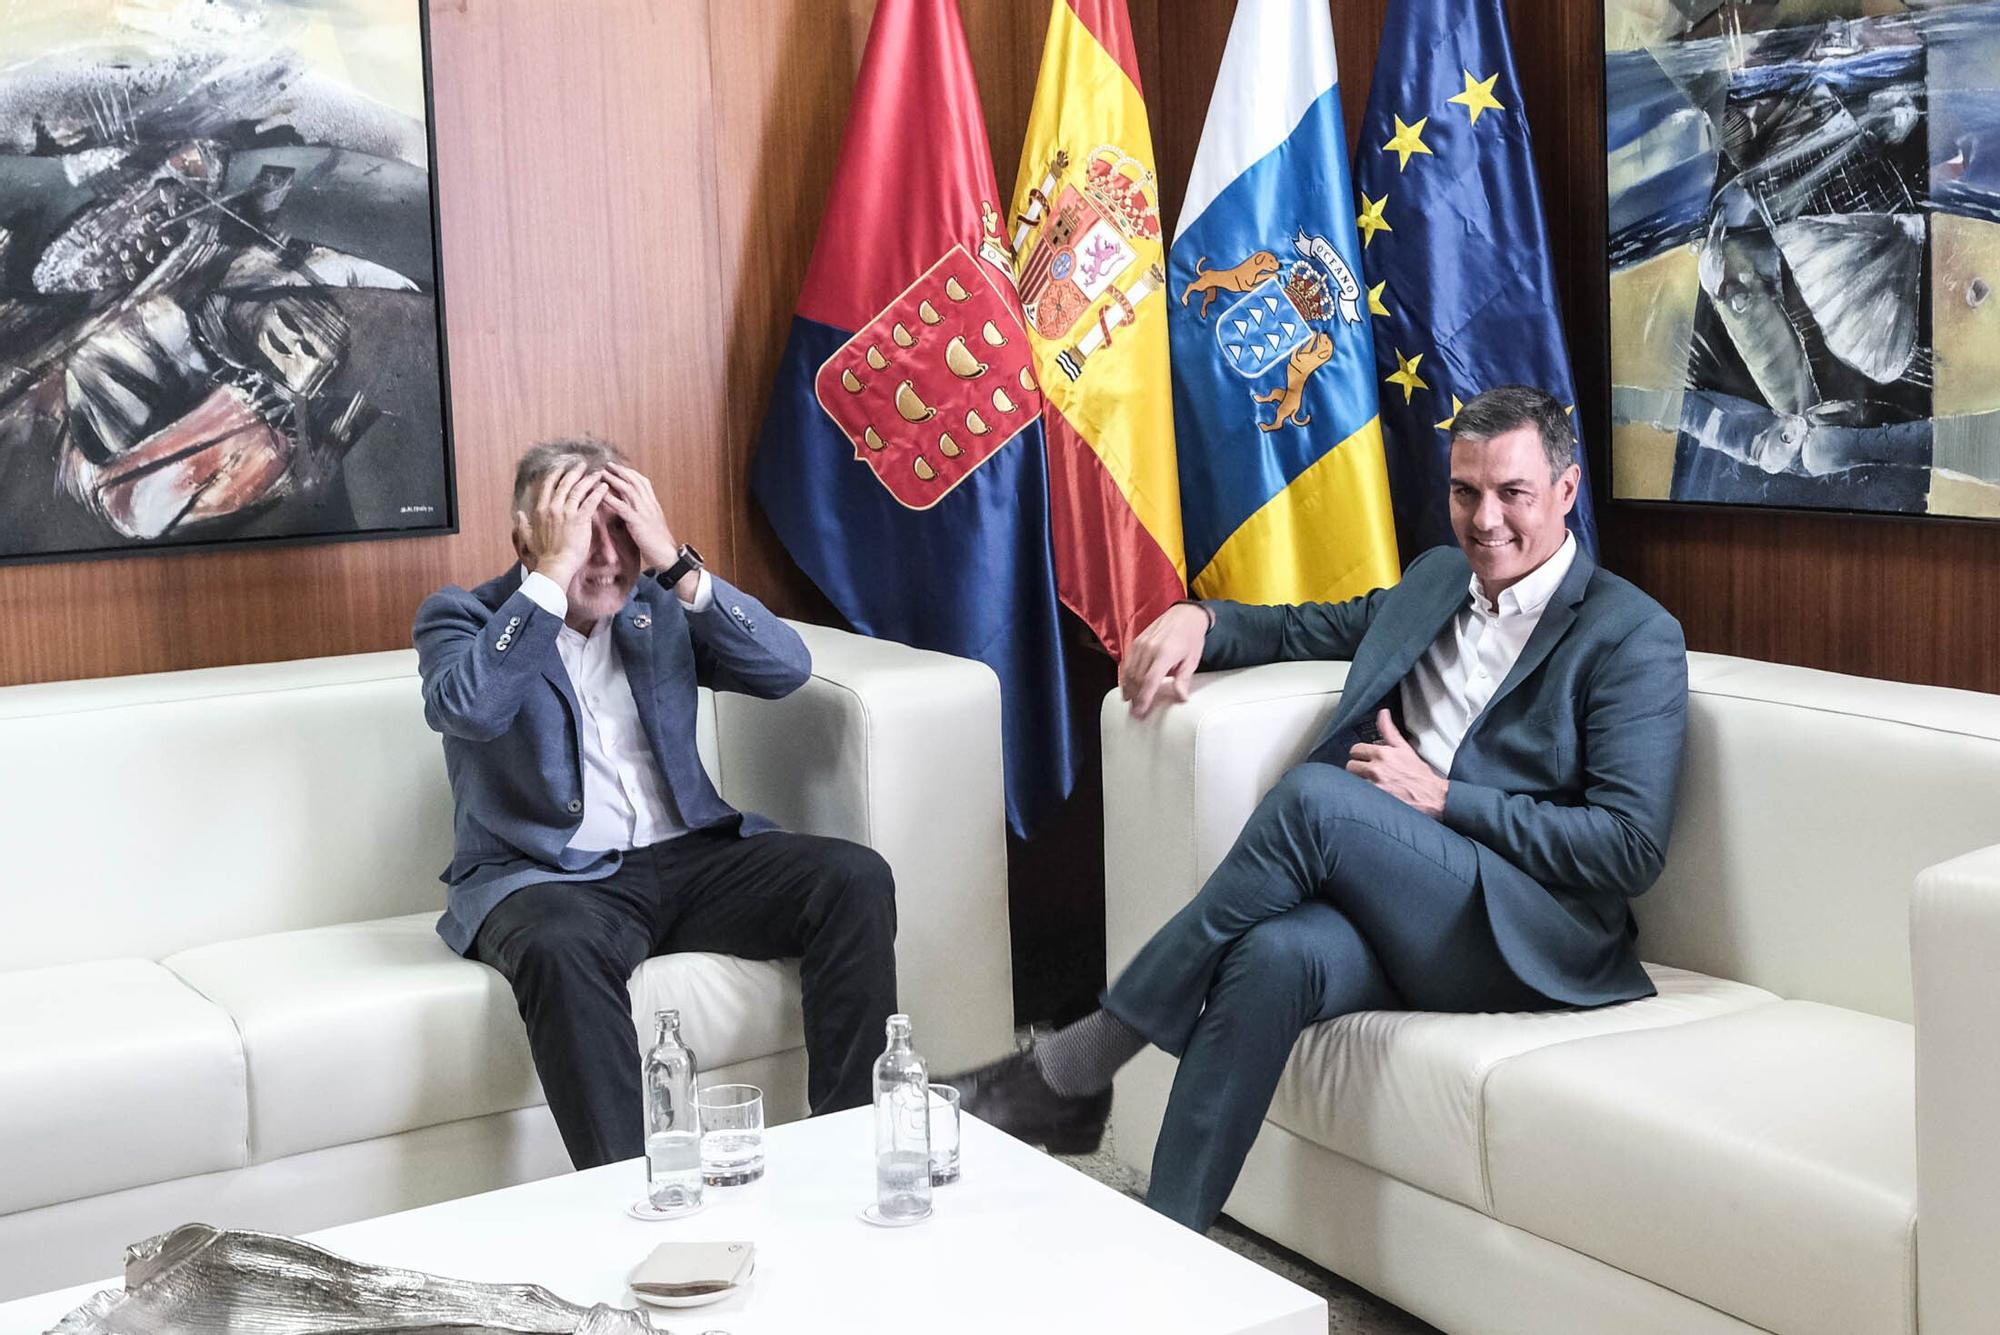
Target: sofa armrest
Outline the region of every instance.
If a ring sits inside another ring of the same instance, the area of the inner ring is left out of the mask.
[[[893,868],[897,887],[899,1003],[914,1018],[917,1045],[938,1072],[958,1069],[1012,1050],[1013,1012],[998,682],[985,664],[819,626],[793,623],[813,655],[811,680],[785,699],[768,701],[727,693],[715,694],[719,790],[732,805],[764,814],[789,830],[844,838],[875,848]]]
[[[1935,865],[1918,874],[1912,909],[1911,935],[1916,1049],[1919,1327],[1928,1335],[1968,1335],[1993,1328],[1991,1265],[2000,1252],[2000,1138],[1994,1134],[1995,1109],[2000,1109],[2000,959],[2000,844]]]
[[[1233,843],[1252,810],[1286,770],[1301,760],[1334,712],[1347,671],[1345,662],[1304,662],[1197,675],[1189,701],[1165,705],[1137,721],[1114,690],[1101,708],[1104,789],[1108,976],[1115,977],[1148,938],[1193,895]]]

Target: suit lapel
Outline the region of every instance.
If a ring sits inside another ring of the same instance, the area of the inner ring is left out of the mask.
[[[573,737],[580,737],[580,727],[581,711],[574,685],[559,654],[551,653],[545,661],[542,670],[543,677],[556,691],[568,712]],[[580,773],[581,763],[579,750],[578,768]]]
[[[1579,547],[1570,568],[1556,590],[1519,658],[1467,732],[1469,736],[1506,696],[1539,667],[1577,619],[1577,607],[1581,602],[1595,568],[1594,561]]]
[[[1361,711],[1374,709],[1406,676],[1468,600],[1468,571],[1461,562],[1444,563],[1444,572],[1420,590],[1414,588],[1409,611],[1390,624],[1371,627],[1354,665],[1363,669],[1358,678],[1351,671],[1336,718],[1328,730],[1328,736],[1355,721]],[[1380,640],[1387,653],[1364,664],[1369,640]]]
[[[651,603],[635,594],[615,618],[612,627],[613,639],[644,730],[649,740],[660,735],[653,687],[656,677],[653,622],[654,614]]]

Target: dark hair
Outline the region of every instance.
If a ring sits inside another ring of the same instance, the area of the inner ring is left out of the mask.
[[[603,472],[613,461],[622,464],[629,462],[626,455],[614,445],[591,436],[552,439],[536,444],[524,453],[517,464],[513,494],[513,505],[516,510],[529,510],[534,487],[546,477],[575,461],[582,461],[590,472]]]
[[[1575,462],[1576,440],[1564,408],[1554,397],[1540,389],[1523,385],[1503,385],[1480,393],[1461,407],[1453,420],[1452,440],[1462,438],[1482,442],[1531,423],[1537,429],[1553,483]]]

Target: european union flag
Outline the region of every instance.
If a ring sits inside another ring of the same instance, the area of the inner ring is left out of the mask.
[[[1576,399],[1526,122],[1501,0],[1391,0],[1355,156],[1357,203],[1381,388],[1380,409],[1401,551],[1406,560],[1453,539],[1448,516],[1449,432],[1460,405],[1481,391],[1512,382],[1539,387],[1571,406]],[[1569,523],[1581,546],[1594,557],[1598,546],[1584,451],[1578,448],[1584,475]]]

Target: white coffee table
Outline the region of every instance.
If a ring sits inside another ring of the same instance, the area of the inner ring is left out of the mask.
[[[684,1220],[648,1224],[627,1217],[624,1208],[643,1194],[643,1165],[635,1160],[319,1231],[310,1240],[354,1259],[479,1281],[540,1283],[569,1302],[638,1306],[623,1278],[658,1242],[669,1239],[752,1239],[758,1247],[757,1276],[744,1292],[703,1308],[650,1312],[656,1325],[680,1335],[806,1335],[851,1331],[1030,1332],[1177,1335],[1325,1335],[1325,1301],[969,1116],[964,1123],[962,1180],[937,1191],[934,1217],[915,1227],[892,1230],[864,1224],[856,1212],[873,1199],[871,1114],[865,1109],[774,1128],[767,1135],[767,1175],[758,1184],[711,1191],[707,1208]],[[0,1305],[0,1335],[43,1332],[109,1280]]]

